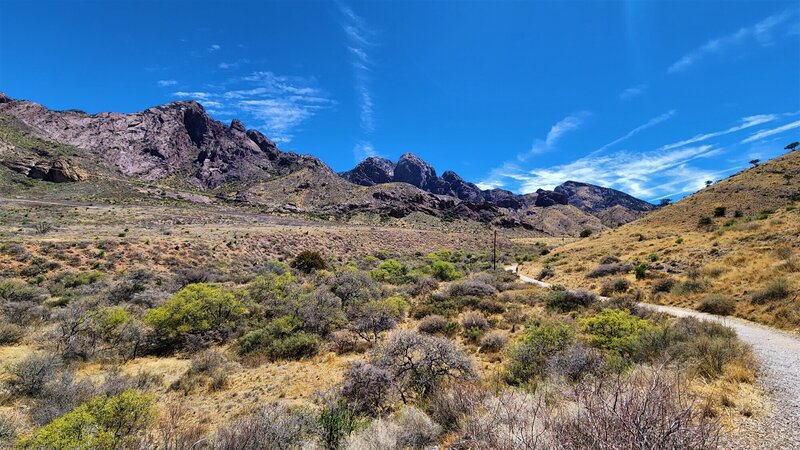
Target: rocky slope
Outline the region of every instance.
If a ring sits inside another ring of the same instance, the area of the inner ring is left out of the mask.
[[[522,212],[533,207],[551,207],[557,205],[572,205],[578,209],[598,218],[607,226],[614,226],[629,222],[654,209],[654,205],[636,198],[617,190],[569,180],[551,191],[540,189],[534,193],[523,195],[500,189],[482,190],[475,184],[466,181],[452,171],[446,171],[440,177],[431,165],[412,153],[404,153],[396,163],[384,158],[376,157],[367,158],[351,170],[340,174],[344,178],[356,184],[364,186],[373,186],[378,184],[402,182],[407,183],[434,194],[451,196],[467,202],[488,202],[503,208]]]
[[[175,102],[131,114],[113,113],[88,114],[78,110],[54,111],[34,102],[14,100],[0,93],[0,168],[31,179],[88,186],[101,183],[116,183],[108,191],[124,196],[127,191],[148,195],[157,192],[169,198],[201,198],[205,201],[227,201],[256,206],[265,211],[333,216],[345,220],[360,214],[377,214],[383,217],[401,218],[420,213],[448,220],[471,220],[556,235],[576,234],[585,229],[599,230],[632,220],[652,206],[619,192],[606,190],[593,186],[520,195],[500,189],[482,190],[450,170],[438,176],[433,166],[413,154],[405,154],[397,163],[381,158],[369,158],[350,171],[339,176],[318,158],[282,151],[258,130],[249,130],[237,119],[226,125],[211,118],[200,103],[189,101]],[[69,188],[64,185],[61,189],[80,196],[93,189]],[[12,183],[7,189],[13,191],[17,185]]]

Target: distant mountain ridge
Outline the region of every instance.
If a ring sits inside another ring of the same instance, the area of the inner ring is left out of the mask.
[[[614,207],[619,207],[631,212],[642,213],[655,209],[655,205],[614,189],[568,180],[551,191],[540,189],[534,193],[521,195],[502,189],[481,190],[476,184],[466,181],[453,171],[445,171],[441,176],[437,176],[436,171],[431,165],[412,153],[404,153],[396,163],[382,157],[369,157],[350,170],[339,174],[344,178],[356,184],[364,186],[396,182],[407,183],[434,194],[452,196],[464,201],[477,202],[489,202],[508,209],[521,209],[532,206],[546,207],[556,205],[572,205],[584,211],[597,214]]]
[[[111,112],[92,114],[74,110],[54,111],[34,102],[14,100],[0,93],[0,176],[5,170],[28,178],[60,183],[66,196],[73,188],[69,185],[93,186],[105,182],[117,182],[116,193],[135,192],[145,195],[253,205],[266,212],[310,214],[347,220],[360,215],[376,215],[388,218],[405,218],[418,214],[449,220],[477,221],[501,227],[519,228],[550,235],[575,235],[584,229],[599,230],[632,220],[655,207],[618,191],[580,183],[566,183],[554,191],[539,190],[535,193],[520,195],[501,189],[483,190],[448,170],[439,177],[431,164],[408,152],[397,163],[381,158],[369,158],[350,171],[338,175],[317,157],[282,151],[266,136],[235,119],[228,125],[211,118],[200,103],[192,101],[179,101],[129,114]],[[4,189],[16,195],[23,183],[10,183]],[[83,189],[80,193],[89,192],[106,192],[99,189]]]

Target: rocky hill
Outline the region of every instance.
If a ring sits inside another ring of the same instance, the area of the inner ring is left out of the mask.
[[[607,227],[629,222],[654,209],[654,205],[617,190],[569,180],[551,191],[540,189],[534,193],[523,195],[500,189],[481,190],[476,184],[466,181],[453,171],[447,170],[440,177],[431,165],[412,153],[404,153],[396,163],[384,158],[370,156],[351,170],[339,174],[344,178],[356,184],[367,186],[388,183],[407,183],[434,194],[451,196],[467,202],[488,202],[501,207],[516,211],[525,211],[533,207],[549,207],[557,205],[571,205],[582,211],[599,218]]]
[[[58,191],[75,199],[85,195],[102,201],[103,195],[123,196],[136,193],[145,201],[147,197],[164,197],[207,202],[232,202],[270,212],[330,216],[344,221],[364,214],[390,218],[404,218],[416,213],[447,220],[469,220],[552,235],[576,235],[586,228],[595,231],[629,222],[654,206],[614,190],[569,181],[553,191],[540,190],[524,196],[500,189],[482,190],[449,170],[438,176],[433,166],[409,152],[396,163],[382,158],[369,158],[350,171],[338,175],[317,157],[281,151],[268,137],[236,120],[227,125],[211,118],[200,103],[189,101],[175,102],[131,114],[113,113],[89,114],[78,110],[54,111],[34,102],[14,100],[0,93],[0,168],[19,177],[63,184]],[[27,183],[0,183],[4,193],[31,193],[39,189]]]
[[[558,260],[546,259],[524,265],[522,272],[534,276],[547,277],[548,281],[567,286],[583,286],[608,295],[634,294],[639,298],[653,302],[695,308],[705,311],[734,315],[796,331],[800,329],[800,197],[800,151],[793,151],[728,177],[673,204],[661,208],[636,221],[561,247]],[[638,277],[633,269],[639,265]]]

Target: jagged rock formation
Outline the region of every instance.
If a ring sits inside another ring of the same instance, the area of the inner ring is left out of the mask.
[[[649,203],[638,199],[623,192],[617,190],[574,181],[568,181],[555,188],[554,192],[561,194],[568,198],[568,203],[581,209],[588,212],[597,213],[613,207],[618,206],[630,211],[645,212],[655,209],[655,205]]]
[[[107,180],[125,183],[148,183],[147,189],[130,187],[132,192],[159,192],[159,187],[173,189],[172,198],[201,198],[205,201],[224,201],[256,205],[267,211],[333,216],[345,219],[361,213],[400,218],[419,213],[445,219],[473,220],[505,227],[521,228],[548,234],[576,234],[585,229],[599,230],[628,221],[652,206],[617,191],[571,182],[551,191],[540,190],[533,194],[520,195],[501,189],[482,190],[449,170],[439,176],[430,164],[410,153],[404,154],[396,164],[384,158],[368,158],[349,171],[338,175],[316,157],[281,151],[268,137],[236,120],[227,125],[211,118],[200,103],[189,101],[175,102],[131,114],[113,113],[88,114],[78,110],[54,111],[36,103],[14,100],[0,93],[0,170],[8,169],[28,177],[45,181],[97,183]],[[198,190],[208,194],[197,195]]]

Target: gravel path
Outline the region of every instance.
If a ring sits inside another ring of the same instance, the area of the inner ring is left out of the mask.
[[[758,382],[768,397],[771,404],[766,413],[757,417],[742,418],[735,432],[723,437],[722,448],[729,449],[772,449],[777,450],[800,449],[800,339],[790,334],[746,320],[712,315],[688,309],[642,303],[641,306],[658,310],[679,317],[689,316],[721,323],[734,329],[742,340],[751,346],[760,366]],[[552,285],[520,274],[521,281],[547,287]],[[506,270],[516,271],[516,266],[508,266]]]

